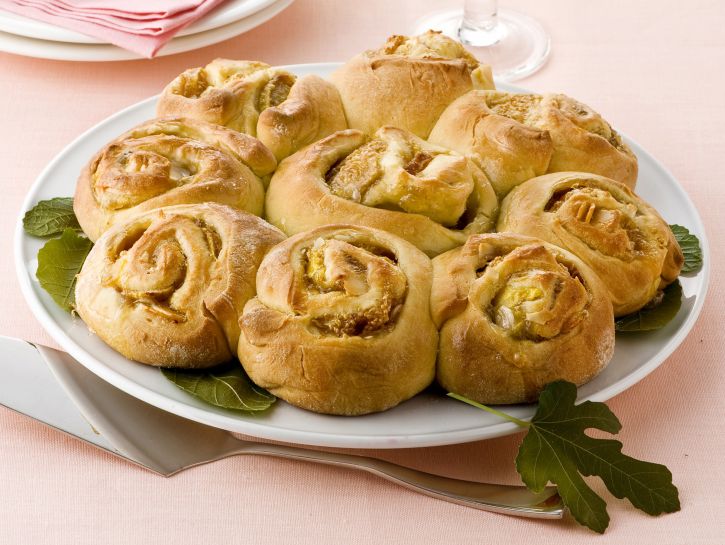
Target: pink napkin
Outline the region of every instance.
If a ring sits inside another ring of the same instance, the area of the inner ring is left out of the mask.
[[[0,9],[69,29],[101,39],[149,58],[153,57],[174,35],[186,26],[200,18],[225,0],[25,0],[0,0]]]

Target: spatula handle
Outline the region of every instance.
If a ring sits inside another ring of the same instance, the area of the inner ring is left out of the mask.
[[[241,441],[238,447],[228,454],[257,454],[312,462],[363,470],[420,493],[454,503],[482,510],[526,517],[555,519],[563,517],[563,505],[555,487],[548,487],[540,493],[534,493],[522,486],[514,486],[466,481],[427,473],[379,459],[341,453],[318,451],[282,445],[252,443]]]

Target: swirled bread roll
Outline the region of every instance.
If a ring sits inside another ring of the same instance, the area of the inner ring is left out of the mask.
[[[226,59],[216,59],[205,66],[186,70],[169,83],[163,91],[157,107],[158,116],[175,115],[189,117],[228,127],[246,134],[254,135],[260,113],[267,108],[279,105],[286,99],[296,79],[292,73],[258,61],[242,61]]]
[[[309,144],[313,143],[333,133],[348,128],[339,94],[336,88],[330,83],[315,75],[307,75],[296,80],[286,100],[277,105],[264,109],[259,116],[256,135],[274,154],[277,159],[281,160]]]
[[[676,279],[684,262],[683,254],[668,225],[655,210],[622,184],[604,177],[585,173],[565,172],[537,177],[515,188],[503,201],[497,229],[535,236],[567,249],[576,255],[598,274],[606,286],[613,304],[615,317],[636,311],[653,299],[657,292]]]
[[[262,180],[276,168],[276,161],[268,149],[254,138],[223,127],[185,118],[163,118],[149,121],[129,131],[107,145],[91,159],[81,173],[77,183],[74,201],[74,211],[85,233],[94,241],[110,226],[142,212],[169,205],[206,202],[218,202],[261,215],[264,203],[264,185]]]
[[[239,357],[251,380],[292,404],[313,411],[330,414],[355,415],[385,410],[411,397],[429,385],[434,375],[437,333],[430,316],[429,303],[431,280],[431,261],[412,245],[386,232],[357,226],[331,225],[295,235],[277,246],[265,257],[257,276],[257,296],[247,303],[240,321]]]
[[[491,230],[498,207],[497,198],[485,175],[471,160],[447,149],[432,145],[406,131],[391,127],[382,127],[371,139],[360,131],[350,130],[338,132],[304,149],[282,162],[272,179],[266,198],[267,219],[290,235],[321,225],[346,222],[385,230],[400,236],[432,256],[463,243],[469,234]]]
[[[260,139],[280,160],[302,147],[336,131],[346,129],[347,125],[338,91],[332,84],[315,75],[298,78],[288,71],[259,62],[216,59],[204,67],[186,70],[171,82],[164,90],[158,104],[158,116],[175,115],[189,117],[225,126]]]
[[[444,109],[454,100],[472,89],[494,89],[490,66],[480,63],[458,42],[438,32],[430,31],[418,36],[410,37],[396,35],[390,37],[385,45],[379,49],[367,51],[353,58],[330,77],[340,92],[349,127],[371,134],[384,125],[391,125],[405,129],[423,138],[427,138],[431,129]]]
[[[265,253],[285,237],[282,233],[256,216],[222,205],[209,203],[205,204],[172,206],[141,214],[108,230],[96,243],[85,261],[76,285],[77,311],[88,327],[110,346],[130,359],[151,365],[184,368],[205,368],[227,361],[236,353],[239,334],[238,319],[244,305],[255,293],[255,275]]]
[[[575,256],[567,251],[534,238],[508,233],[472,235],[463,246],[445,253],[433,259],[434,276],[431,303],[433,317],[440,330],[437,381],[447,390],[486,404],[503,404],[535,401],[544,386],[554,380],[567,380],[581,386],[604,368],[611,358],[614,347],[614,326],[612,308],[606,289],[595,273]]]
[[[563,94],[520,94],[497,91],[472,91],[452,103],[443,113],[431,133],[429,141],[476,157],[499,194],[503,195],[516,185],[526,180],[549,172],[572,171],[592,172],[618,180],[633,188],[637,177],[637,159],[615,130],[597,113],[589,107]]]
[[[429,141],[435,144],[442,145],[467,155],[477,162],[489,178],[497,194],[503,196],[513,187],[528,179],[545,173],[549,165],[553,151],[553,143],[549,133],[523,124],[504,115],[500,115],[488,106],[486,99],[490,95],[485,91],[473,91],[464,95],[453,103],[444,111],[430,134]]]

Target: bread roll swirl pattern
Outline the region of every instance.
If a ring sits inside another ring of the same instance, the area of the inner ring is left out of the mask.
[[[76,290],[77,310],[89,328],[113,348],[129,358],[150,365],[204,368],[229,360],[236,351],[239,334],[238,318],[244,304],[255,293],[254,276],[265,252],[285,236],[258,217],[218,204],[172,206],[139,215],[127,222],[113,227],[99,239],[89,255],[78,278]]]
[[[591,172],[615,179],[633,188],[637,177],[637,160],[633,153],[609,123],[590,107],[563,94],[520,94],[497,91],[471,91],[454,102],[444,111],[432,131],[429,140],[460,152],[473,154],[478,160],[499,194],[505,194],[514,186],[530,178],[550,172],[571,171]]]
[[[399,35],[390,36],[387,41],[376,53],[383,55],[395,55],[407,57],[413,59],[454,60],[459,59],[465,62],[471,72],[471,79],[475,89],[494,89],[491,67],[481,63],[459,42],[450,38],[438,31],[430,30],[419,35],[410,37]]]
[[[559,379],[569,380],[579,385],[591,379],[607,364],[613,354],[614,338],[612,307],[602,282],[585,264],[568,252],[537,239],[506,233],[472,235],[464,246],[442,254],[433,260],[434,278],[431,306],[434,320],[441,330],[437,372],[438,381],[445,388],[483,403],[514,403],[534,401],[546,383]]]
[[[383,47],[365,52],[354,57],[331,76],[331,81],[339,90],[349,127],[371,134],[384,125],[390,125],[407,130],[420,137],[427,138],[438,117],[451,102],[472,89],[494,89],[490,66],[479,63],[461,44],[439,32],[429,31],[416,37],[391,36]]]
[[[167,118],[149,121],[122,135],[102,149],[82,171],[76,186],[74,209],[82,228],[91,240],[95,240],[110,226],[141,212],[168,205],[206,202],[218,202],[261,215],[264,202],[264,186],[262,180],[276,168],[276,161],[269,151],[256,139],[219,126],[182,118]]]
[[[483,172],[469,159],[444,148],[432,145],[406,131],[391,127],[383,127],[370,139],[360,132],[351,130],[338,132],[303,150],[284,161],[273,177],[266,199],[266,213],[270,221],[289,234],[330,223],[347,222],[386,230],[409,241],[432,256],[463,243],[469,233],[484,232],[492,228],[498,205],[494,191]]]
[[[302,147],[334,132],[348,128],[338,91],[332,84],[313,74],[299,78],[289,72],[260,62],[217,59],[204,67],[186,70],[164,89],[158,105],[158,116],[175,115],[189,117],[224,126],[258,138],[270,149],[279,161]]]
[[[424,254],[403,240],[382,231],[360,227],[333,225],[298,234],[278,245],[266,256],[257,276],[257,296],[246,304],[240,323],[239,357],[251,379],[292,404],[318,412],[336,414],[363,414],[387,409],[416,394],[428,385],[433,379],[437,334],[429,313],[431,273],[430,262]]]
[[[614,179],[634,189],[637,179],[638,167],[636,157],[615,129],[597,112],[587,105],[563,94],[549,94],[542,97],[539,109],[537,127],[550,131],[555,149],[547,172],[578,171],[590,172]]]
[[[613,303],[615,316],[621,316],[638,310],[656,296],[657,292],[677,278],[684,260],[681,250],[668,225],[655,210],[622,184],[604,177],[582,173],[558,173],[535,178],[517,187],[504,199],[497,229],[501,231],[510,231],[539,237],[569,250],[590,266],[603,279]]]
[[[309,291],[299,299],[292,301],[295,312],[305,313],[310,316],[312,325],[322,331],[340,336],[347,335],[364,335],[373,333],[382,328],[391,326],[395,314],[404,300],[407,287],[406,277],[390,258],[368,250],[340,240],[319,240],[306,251],[306,275]]]
[[[158,104],[158,116],[181,115],[228,127],[246,134],[255,135],[259,114],[267,108],[279,105],[286,99],[296,79],[290,72],[256,61],[241,61],[225,59],[216,59],[204,67],[188,69],[174,79],[164,90]]]

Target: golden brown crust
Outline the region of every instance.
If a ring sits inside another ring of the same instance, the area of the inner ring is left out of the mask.
[[[430,134],[429,141],[449,148],[472,157],[487,175],[497,193],[501,196],[505,195],[511,188],[528,179],[546,173],[553,151],[553,145],[550,135],[545,131],[530,127],[506,116],[497,114],[487,104],[487,97],[505,93],[474,90],[462,96],[454,102],[444,111]]]
[[[77,311],[89,328],[114,349],[130,359],[155,366],[203,369],[229,360],[236,352],[239,335],[238,319],[244,305],[255,293],[255,275],[265,253],[285,237],[282,233],[256,216],[223,205],[209,203],[205,204],[171,206],[139,215],[108,230],[96,243],[85,261],[76,286]]]
[[[520,94],[495,91],[472,91],[458,99],[444,111],[431,133],[430,141],[476,157],[499,194],[504,195],[513,187],[530,178],[550,172],[571,171],[591,172],[615,179],[633,188],[637,177],[637,159],[621,138],[600,115],[587,106],[561,94]]]
[[[261,112],[257,126],[257,136],[274,154],[279,161],[299,150],[303,147],[335,132],[346,129],[347,125],[338,91],[332,84],[315,75],[308,75],[298,79],[292,87],[286,100],[277,106],[268,108]]]
[[[682,253],[669,227],[656,211],[623,184],[604,177],[585,173],[565,172],[542,176],[528,181],[516,188],[504,199],[497,227],[498,231],[510,231],[539,237],[574,253],[600,276],[606,286],[613,303],[615,316],[621,316],[636,311],[649,302],[659,290],[676,279],[684,261]]]
[[[255,136],[259,114],[266,108],[278,105],[286,98],[295,80],[295,76],[289,72],[268,65],[262,62],[224,59],[216,59],[204,67],[188,69],[174,79],[162,92],[157,108],[157,115],[162,116],[183,116],[225,126],[243,133]]]
[[[158,115],[182,115],[225,126],[260,139],[279,160],[333,132],[348,128],[338,91],[332,84],[315,75],[309,75],[298,79],[290,72],[255,61],[238,61],[226,59],[216,59],[205,67],[186,70],[164,89],[158,105]]]
[[[331,76],[331,80],[339,90],[349,127],[371,134],[384,125],[390,125],[407,130],[425,139],[441,113],[455,99],[474,88],[494,88],[489,66],[479,64],[459,43],[436,32],[430,31],[422,35],[409,38],[404,36],[392,36],[382,48],[365,52],[353,58]]]
[[[220,126],[183,118],[164,118],[149,121],[123,134],[100,150],[84,168],[78,180],[74,200],[74,210],[85,233],[94,241],[110,226],[142,212],[169,205],[208,202],[220,202],[261,216],[264,199],[264,186],[262,180],[276,168],[276,161],[268,149],[256,139]]]
[[[431,298],[431,311],[440,331],[437,380],[447,390],[486,404],[533,402],[547,383],[561,379],[580,385],[591,379],[604,368],[611,358],[614,347],[614,327],[612,309],[606,290],[595,273],[571,253],[537,239],[509,233],[472,235],[463,246],[433,258],[433,288]]]
[[[437,334],[429,313],[431,267],[429,259],[412,245],[386,232],[357,226],[331,225],[296,235],[279,244],[265,257],[257,276],[257,297],[249,301],[240,320],[239,358],[252,380],[288,402],[309,410],[331,414],[355,415],[385,410],[415,395],[433,381]]]
[[[446,149],[432,145],[403,130],[384,126],[370,140],[360,131],[350,130],[338,132],[304,149],[283,161],[272,179],[266,198],[266,214],[269,221],[290,235],[326,224],[345,222],[386,230],[405,239],[432,256],[463,243],[469,234],[491,230],[497,210],[498,203],[494,191],[482,171],[470,160]]]
[[[548,169],[549,173],[569,171],[589,172],[608,177],[623,183],[631,189],[635,187],[638,171],[637,157],[622,140],[618,133],[596,112],[588,106],[562,94],[543,95],[536,121],[537,127],[550,133],[555,148]]]

